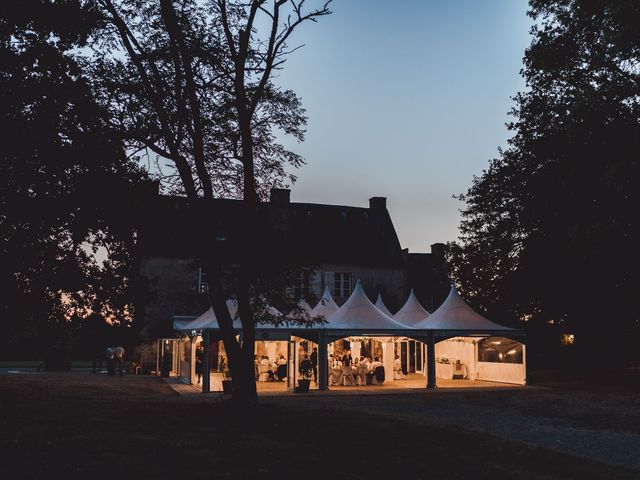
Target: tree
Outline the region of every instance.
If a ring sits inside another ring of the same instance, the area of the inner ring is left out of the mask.
[[[538,23],[532,28],[533,41],[525,53],[523,74],[528,88],[515,97],[514,120],[508,127],[515,133],[506,148],[461,197],[465,203],[459,244],[452,245],[451,261],[456,278],[477,306],[505,320],[524,319],[529,327],[558,327],[576,334],[576,345],[584,347],[585,358],[596,360],[595,351],[624,350],[628,358],[633,350],[626,339],[638,334],[640,322],[635,305],[635,291],[638,284],[638,217],[631,209],[638,201],[640,126],[640,6],[636,1],[531,0],[529,15]]]
[[[271,80],[294,49],[287,46],[292,34],[302,24],[330,13],[327,3],[311,11],[304,10],[304,1],[258,0],[247,2],[216,0],[207,2],[162,0],[158,2],[98,0],[106,27],[93,44],[98,57],[93,73],[102,99],[112,112],[112,117],[134,149],[147,149],[170,163],[171,175],[157,174],[169,190],[194,198],[222,195],[242,198],[242,233],[237,240],[242,255],[234,269],[213,252],[207,258],[211,303],[219,322],[233,377],[235,400],[253,403],[256,399],[253,364],[256,313],[264,314],[266,293],[273,292],[275,277],[282,275],[284,256],[267,251],[267,243],[262,238],[266,228],[259,216],[259,199],[271,188],[296,179],[286,171],[286,166],[300,167],[303,159],[277,142],[276,130],[303,141],[306,119],[299,99],[292,91],[279,89]],[[243,328],[243,344],[237,342],[225,301],[230,293],[236,296]]]
[[[89,35],[98,25],[98,17],[93,9],[76,1],[29,0],[21,3],[5,2],[0,9],[0,102],[3,106],[0,115],[0,127],[3,133],[0,162],[3,174],[0,181],[0,287],[3,293],[0,313],[6,321],[3,354],[42,354],[50,342],[44,333],[53,323],[65,328],[73,310],[85,310],[96,303],[97,297],[89,295],[87,285],[90,271],[102,271],[87,247],[99,237],[104,244],[124,244],[131,238],[126,224],[113,222],[113,209],[122,211],[112,193],[125,189],[143,174],[135,164],[126,158],[118,135],[105,124],[105,111],[99,108],[72,52],[85,45]],[[100,297],[106,303],[111,290],[104,288]],[[107,267],[116,259],[107,257],[103,266]],[[112,285],[124,281],[123,276],[114,278]]]

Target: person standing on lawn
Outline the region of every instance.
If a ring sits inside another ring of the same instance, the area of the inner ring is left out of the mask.
[[[202,341],[197,345],[195,357],[196,357],[195,364],[195,371],[197,378],[197,384],[200,384],[202,375],[203,368],[204,354],[204,347]]]
[[[312,368],[313,374],[313,379],[315,384],[317,384],[317,376],[318,356],[317,349],[315,346],[310,356],[310,360]]]
[[[114,349],[112,347],[108,347],[106,350],[105,354],[107,363],[107,371],[108,375],[114,375],[115,365]]]
[[[114,361],[114,366],[120,376],[123,376],[123,364],[125,355],[125,351],[123,347],[119,346],[113,349]]]

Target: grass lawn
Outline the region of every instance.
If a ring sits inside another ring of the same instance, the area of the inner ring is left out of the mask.
[[[103,478],[117,476],[121,478],[343,478],[347,479],[456,478],[521,478],[526,479],[571,478],[581,479],[638,478],[624,470],[542,449],[527,448],[479,434],[472,434],[373,414],[297,407],[295,401],[284,405],[261,403],[248,414],[227,403],[216,403],[213,396],[180,397],[159,378],[147,376],[110,377],[85,373],[0,375],[0,447],[5,461],[0,463],[0,478]]]
[[[0,361],[0,368],[41,368],[44,364],[44,360],[7,360],[5,361]],[[75,360],[71,362],[71,368],[91,368],[93,363],[89,360]]]

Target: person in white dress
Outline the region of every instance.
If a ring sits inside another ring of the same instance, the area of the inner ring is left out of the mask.
[[[404,378],[404,376],[402,372],[402,366],[401,361],[399,355],[396,355],[393,363],[394,379],[395,380],[399,380]]]

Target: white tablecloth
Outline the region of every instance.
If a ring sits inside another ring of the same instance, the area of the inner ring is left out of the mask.
[[[436,363],[436,378],[451,379],[453,379],[453,369],[451,364],[440,363]]]

